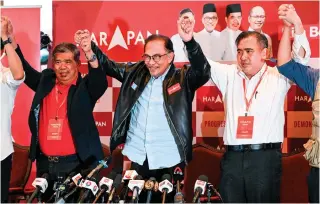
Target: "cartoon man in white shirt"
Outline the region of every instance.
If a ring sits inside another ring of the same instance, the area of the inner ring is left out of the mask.
[[[14,101],[17,89],[24,80],[24,73],[20,59],[11,44],[10,34],[12,34],[12,28],[10,20],[6,16],[1,16],[1,60],[6,56],[8,63],[8,68],[2,65],[1,61],[0,62],[1,68],[0,72],[1,104],[1,203],[8,202],[8,196],[10,179],[12,164],[12,157],[13,149],[11,129],[11,114],[13,110],[14,105]]]
[[[216,61],[220,61],[222,56],[222,54],[221,49],[217,49],[217,47],[221,47],[218,45],[221,43],[220,38],[220,32],[216,30],[215,29],[216,26],[218,22],[218,16],[216,10],[215,4],[209,3],[208,3],[203,6],[203,11],[202,22],[204,26],[204,29],[194,35],[195,39],[200,45],[206,57],[212,60]]]
[[[174,62],[189,62],[186,49],[185,50],[184,44],[179,34],[177,33],[171,37],[171,40],[173,44],[173,47],[175,55]],[[192,10],[189,8],[184,8],[186,9],[182,9],[179,14],[179,19],[190,19],[190,21],[194,21],[195,22],[194,18],[194,14]]]
[[[255,31],[265,35],[268,40],[268,50],[267,59],[273,57],[272,45],[272,41],[270,36],[262,31],[262,28],[264,24],[266,19],[266,15],[264,9],[260,6],[256,6],[252,8],[251,9],[249,13],[248,20],[250,27],[249,25],[248,31]]]
[[[226,15],[225,20],[227,24],[227,27],[222,31],[221,32],[221,43],[222,41],[224,47],[222,49],[223,53],[222,58],[222,60],[227,61],[236,61],[237,53],[237,48],[235,42],[235,41],[239,35],[242,31],[238,29],[240,29],[242,18],[242,14],[241,5],[239,4],[228,4],[226,8]]]

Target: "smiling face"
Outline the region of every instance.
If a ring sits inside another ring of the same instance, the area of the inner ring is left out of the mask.
[[[230,13],[228,17],[225,17],[225,20],[228,27],[229,28],[234,31],[240,30],[239,29],[241,25],[242,17],[242,16],[241,12],[233,12],[235,13]]]
[[[248,22],[249,22],[251,28],[256,31],[259,32],[261,32],[261,30],[265,22],[265,12],[263,8],[259,6],[252,8],[250,14],[248,18]]]
[[[169,52],[165,47],[165,44],[163,40],[152,40],[154,41],[149,41],[145,46],[145,52],[143,56],[146,65],[150,72],[151,76],[156,77],[156,78],[162,75],[167,69],[171,63],[173,59],[174,55],[173,52]]]
[[[66,85],[72,83],[72,82],[78,75],[79,66],[81,65],[74,60],[74,56],[72,52],[70,51],[62,53],[56,53],[53,60],[54,64],[54,70],[56,74],[57,79],[61,84],[65,84]]]
[[[204,14],[203,13],[202,22],[207,32],[211,33],[215,28],[218,22],[218,16],[216,12],[208,12]]]

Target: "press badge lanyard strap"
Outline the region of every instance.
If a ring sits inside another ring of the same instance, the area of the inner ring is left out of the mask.
[[[244,95],[244,99],[246,103],[246,109],[245,116],[247,116],[249,108],[250,108],[252,101],[253,98],[255,93],[256,93],[257,89],[259,86],[263,78],[263,77],[267,70],[267,66],[266,68],[257,84],[253,92],[252,93],[252,94],[249,101],[247,100],[246,95],[247,92],[246,87],[245,79],[243,77],[243,85]]]
[[[59,110],[63,105],[66,101],[67,97],[68,96],[66,96],[58,108],[57,107],[55,119],[57,120],[58,118],[58,114]],[[56,101],[58,105],[58,97],[59,91],[57,87],[58,86],[55,86],[56,94]]]

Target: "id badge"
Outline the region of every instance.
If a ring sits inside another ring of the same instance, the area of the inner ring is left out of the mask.
[[[239,116],[238,119],[237,134],[236,138],[239,139],[252,139],[253,132],[254,116]]]
[[[48,129],[47,140],[61,140],[62,134],[63,119],[51,119],[49,120]]]

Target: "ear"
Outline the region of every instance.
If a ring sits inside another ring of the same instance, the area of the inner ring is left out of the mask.
[[[170,52],[168,55],[168,60],[170,64],[173,60],[174,54],[174,52]]]
[[[226,16],[225,19],[226,24],[228,24],[228,18]]]
[[[268,49],[266,48],[264,48],[261,53],[262,59],[265,60],[267,59]]]

